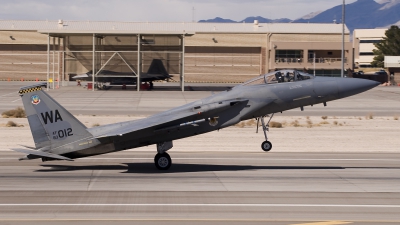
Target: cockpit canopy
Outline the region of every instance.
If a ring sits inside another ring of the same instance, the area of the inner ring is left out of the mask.
[[[263,84],[272,84],[279,83],[292,82],[296,82],[311,79],[315,78],[314,77],[314,76],[307,73],[302,72],[295,70],[278,70],[280,71],[276,71],[268,73],[252,79],[242,84],[244,86]]]

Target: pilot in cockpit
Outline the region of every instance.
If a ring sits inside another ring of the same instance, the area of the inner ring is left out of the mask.
[[[302,80],[310,79],[310,77],[308,76],[300,75],[302,74],[298,71],[294,70],[295,71],[276,71],[274,75],[275,79],[278,83],[289,82],[301,81]],[[270,80],[269,78],[267,82],[267,83],[271,83],[269,82],[268,81]]]
[[[282,72],[279,71],[275,73],[276,81],[277,79],[278,83],[286,82],[290,82],[295,80],[295,76],[294,76],[288,71],[285,73],[284,71],[282,75]]]
[[[284,77],[283,77],[281,72],[279,71],[275,73],[276,81],[277,79],[278,83],[284,82]]]
[[[250,85],[269,84],[281,83],[288,82],[295,82],[304,80],[313,79],[313,76],[309,74],[300,72],[295,70],[283,70],[279,71],[275,71],[252,79],[242,84],[246,86]]]
[[[294,71],[294,75],[297,79],[298,80],[303,80],[303,76],[297,71]]]

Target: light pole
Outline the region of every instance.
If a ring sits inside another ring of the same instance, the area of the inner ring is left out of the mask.
[[[344,40],[345,24],[345,0],[343,0],[342,11],[342,44],[341,61],[341,77],[344,77],[344,55],[345,51]]]
[[[315,69],[316,58],[316,54],[314,51],[313,56],[313,69],[314,69],[313,73],[314,77],[316,76]]]

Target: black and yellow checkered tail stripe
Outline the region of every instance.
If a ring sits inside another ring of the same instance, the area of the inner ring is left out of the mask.
[[[23,89],[22,88],[19,92],[19,94],[23,94],[33,92],[42,90],[42,87],[40,86],[38,86],[36,87],[29,88]]]
[[[21,95],[28,93],[37,91],[41,91],[42,90],[42,86],[46,84],[44,82],[43,84],[39,84],[23,87],[21,89],[20,88],[18,93]]]

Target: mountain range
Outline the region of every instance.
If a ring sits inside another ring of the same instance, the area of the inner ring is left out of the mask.
[[[350,4],[346,4],[345,19],[345,23],[351,32],[355,29],[368,29],[389,27],[391,25],[396,24],[400,24],[400,0],[359,0]],[[244,20],[238,21],[217,17],[213,19],[197,21],[199,22],[238,23],[253,23],[254,20],[258,20],[261,23],[335,23],[341,23],[342,11],[342,4],[321,12],[313,12],[306,15],[299,19],[293,20],[285,18],[277,19],[270,19],[259,16],[245,18]]]

